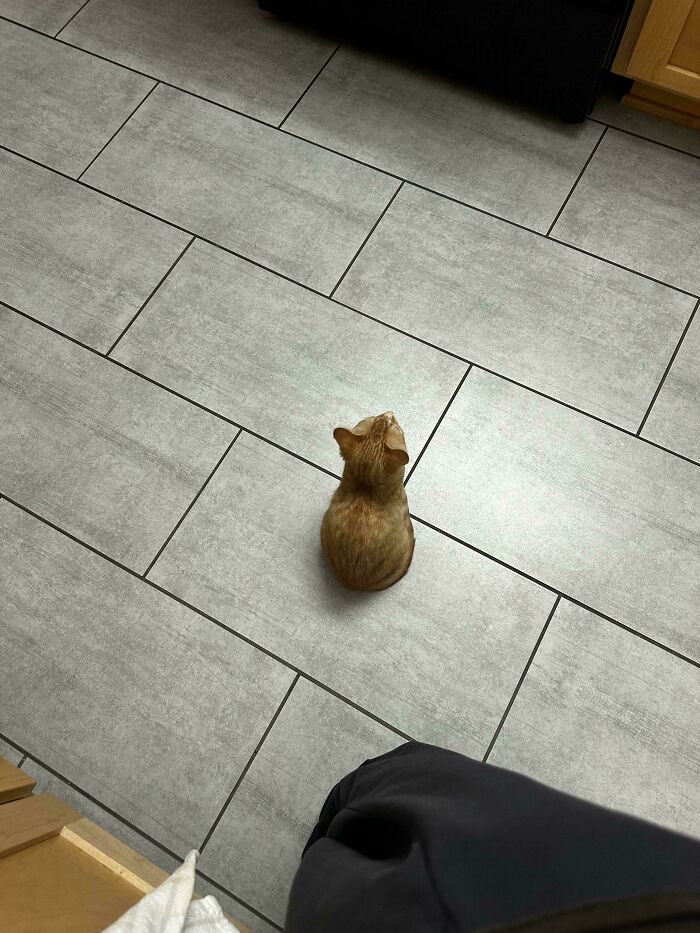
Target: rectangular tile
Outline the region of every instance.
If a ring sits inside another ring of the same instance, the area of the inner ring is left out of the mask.
[[[297,684],[227,809],[202,856],[201,869],[222,883],[237,887],[243,898],[278,923],[284,923],[289,890],[305,844],[314,826],[326,798],[334,784],[368,759],[386,753],[400,744],[402,740],[361,713],[302,678]]]
[[[408,185],[401,190],[337,291],[335,298],[438,346],[632,431],[637,429],[692,310],[694,299],[604,262]]]
[[[700,313],[696,312],[695,316],[651,410],[641,435],[700,463]]]
[[[552,235],[561,240],[695,294],[700,292],[700,163],[696,158],[614,130],[609,129],[554,228]]]
[[[414,513],[505,562],[686,655],[700,659],[700,635],[697,624],[700,589],[700,471],[696,466],[485,372],[472,369],[409,483],[408,492]]]
[[[155,84],[151,80],[5,21],[0,21],[0,142],[7,147],[72,176],[77,177]]]
[[[18,766],[24,754],[13,746],[1,739],[0,740],[0,757],[4,757],[13,765]]]
[[[311,82],[336,45],[333,40],[279,19],[246,0],[163,0],[156,4],[135,0],[92,0],[60,36],[73,44],[97,53],[164,81],[265,121],[278,124]]]
[[[574,126],[528,111],[432,73],[345,46],[334,57],[285,124],[285,129],[449,196],[542,232],[547,231],[603,130],[591,121]]]
[[[0,502],[0,587],[4,616],[4,656],[9,674],[0,681],[0,705],[9,732],[21,736],[28,750],[89,794],[180,855],[201,843],[292,681],[291,672],[262,653],[8,503]]]
[[[37,780],[36,793],[50,793],[69,804],[83,816],[91,820],[165,871],[172,873],[181,863],[94,801],[82,793],[76,788],[49,771],[29,757],[21,769]],[[212,893],[224,910],[237,919],[244,923],[255,933],[269,933],[273,928],[241,905],[201,879],[197,879],[195,889],[202,897]]]
[[[465,365],[219,249],[199,242],[191,247],[115,350],[114,356],[136,370],[329,469],[339,472],[343,467],[331,432],[335,427],[393,407],[406,433],[411,457],[416,458],[466,370]]]
[[[368,168],[176,90],[160,85],[85,175],[85,181],[124,200],[317,289],[330,292],[397,188],[397,182]]]
[[[48,34],[55,35],[83,5],[84,0],[0,0],[0,15]]]
[[[697,712],[700,702],[700,678],[695,667],[636,636],[567,601],[561,601],[490,756],[489,762],[525,773],[562,790],[690,834],[700,834],[700,745],[698,741]]]
[[[233,437],[236,429],[94,354],[0,306],[0,468],[0,491],[99,550],[139,571],[144,570],[196,494]]]
[[[416,526],[416,548],[410,572],[397,585],[381,593],[348,592],[334,579],[320,552],[318,527],[337,481],[261,441],[243,433],[149,574],[149,578],[210,614],[409,735],[479,756],[484,754],[555,599],[552,594],[423,526]]]
[[[3,206],[0,227],[0,300],[101,351],[107,351],[189,241],[188,235],[9,153],[0,151],[0,202]]]

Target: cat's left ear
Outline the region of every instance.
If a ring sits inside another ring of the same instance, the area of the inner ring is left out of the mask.
[[[403,439],[398,432],[390,432],[385,441],[385,450],[390,463],[397,468],[408,464],[409,460],[409,456]]]
[[[386,449],[387,457],[390,463],[397,468],[408,464],[409,460],[409,455],[405,449],[397,448],[391,448],[387,446]]]

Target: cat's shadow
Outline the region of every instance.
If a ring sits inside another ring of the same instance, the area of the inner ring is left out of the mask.
[[[319,544],[316,544],[316,559],[315,568],[320,592],[324,607],[333,614],[342,615],[360,612],[374,602],[381,598],[387,591],[370,591],[352,590],[344,586],[335,576]]]

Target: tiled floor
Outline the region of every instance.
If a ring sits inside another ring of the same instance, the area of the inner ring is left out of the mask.
[[[331,784],[358,763],[412,737],[448,746],[690,833],[700,833],[700,312],[700,135],[626,110],[604,93],[590,120],[571,127],[394,61],[385,60],[261,14],[252,0],[0,0],[0,752],[168,869],[191,847],[201,848],[201,886],[258,932],[280,927],[298,853]],[[331,428],[391,406],[406,429],[412,460],[408,491],[418,543],[410,575],[384,594],[350,594],[335,584],[319,555],[318,524],[341,467]]]

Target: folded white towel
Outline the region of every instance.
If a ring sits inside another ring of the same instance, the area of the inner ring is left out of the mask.
[[[210,895],[202,899],[192,900],[194,885],[196,860],[199,853],[194,849],[186,857],[182,865],[156,889],[146,895],[120,918],[107,928],[103,933],[240,933],[223,914],[220,906],[214,897]]]

